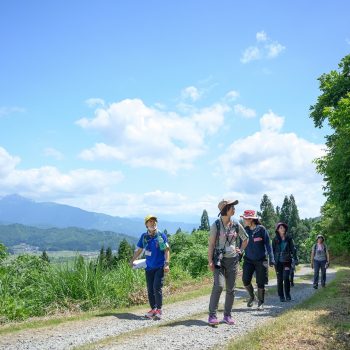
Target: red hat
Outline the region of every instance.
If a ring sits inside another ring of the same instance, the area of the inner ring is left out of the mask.
[[[244,219],[258,219],[258,217],[255,210],[245,210],[243,214],[243,215],[239,216],[242,217]]]

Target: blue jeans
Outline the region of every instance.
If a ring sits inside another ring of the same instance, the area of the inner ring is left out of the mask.
[[[163,267],[154,269],[145,271],[146,275],[147,288],[148,292],[148,297],[150,305],[152,309],[161,309],[162,307],[162,289],[164,281],[164,271]]]
[[[314,283],[313,281],[314,286],[318,286],[319,278],[319,271],[321,268],[321,285],[324,286],[325,286],[326,280],[326,268],[325,266],[327,261],[326,260],[320,261],[314,259]]]

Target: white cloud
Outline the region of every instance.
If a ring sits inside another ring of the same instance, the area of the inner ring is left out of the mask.
[[[77,124],[86,129],[98,130],[107,141],[95,144],[92,148],[83,150],[80,155],[85,160],[109,159],[116,159],[121,160],[133,166],[141,166],[157,168],[173,173],[182,168],[191,168],[193,161],[205,151],[205,137],[212,134],[216,133],[224,121],[224,113],[228,111],[229,107],[223,104],[216,104],[209,107],[193,111],[191,115],[183,117],[174,112],[169,112],[146,106],[140,99],[127,99],[96,110],[94,118],[90,120],[85,118],[78,120]]]
[[[53,148],[45,148],[44,151],[44,155],[48,157],[51,157],[57,160],[62,160],[64,158],[63,154],[59,151]]]
[[[220,177],[225,179],[227,188],[238,196],[243,205],[258,209],[263,193],[268,194],[275,205],[281,205],[285,195],[294,194],[300,207],[302,216],[317,216],[324,200],[322,194],[322,180],[320,175],[316,174],[313,159],[324,155],[324,145],[312,143],[299,137],[293,133],[280,133],[284,119],[269,111],[260,120],[261,130],[250,136],[234,141],[228,148],[227,152],[219,158],[220,169]]]
[[[256,44],[245,49],[240,60],[244,64],[255,60],[266,59],[272,59],[277,57],[287,48],[281,44],[277,41],[273,40],[267,36],[266,32],[262,31],[256,33]]]
[[[4,148],[0,147],[0,178],[9,176],[9,175],[15,168],[18,163],[20,163],[20,158],[15,156],[10,155]]]
[[[254,60],[259,60],[261,57],[261,53],[259,48],[255,46],[250,46],[252,47],[248,47],[243,53],[243,55],[241,58],[241,62],[243,63],[247,63]]]
[[[105,105],[105,101],[103,99],[99,98],[90,98],[86,100],[85,99],[85,103],[90,107],[103,106]]]
[[[267,45],[266,44],[266,49],[268,50],[267,54],[267,58],[273,58],[278,56],[285,48],[284,46],[277,42],[274,42]]]
[[[260,121],[261,130],[267,132],[269,131],[274,132],[279,132],[281,129],[284,123],[284,117],[281,117],[269,110],[269,112],[263,115]]]
[[[9,115],[15,113],[23,113],[27,110],[23,109],[25,108],[19,107],[13,106],[15,107],[0,107],[0,117]]]
[[[111,187],[119,183],[123,180],[123,174],[119,171],[103,171],[91,169],[75,169],[65,173],[60,172],[56,167],[48,166],[43,166],[39,168],[34,168],[22,170],[15,167],[21,162],[18,157],[12,156],[4,149],[0,147],[0,187],[2,193],[18,193],[32,198],[49,199],[58,199],[66,196],[79,198],[81,196],[98,193],[104,193],[109,191]]]
[[[197,101],[201,96],[201,94],[197,88],[193,86],[189,86],[182,90],[181,94],[182,98],[189,99],[190,99],[193,101]]]
[[[264,31],[260,31],[262,32],[257,32],[256,35],[256,40],[259,42],[264,41],[262,42],[267,41],[268,38],[266,32]]]
[[[229,101],[234,101],[238,99],[240,95],[238,91],[233,90],[229,91],[225,96],[225,99]]]
[[[257,115],[256,114],[255,110],[244,106],[240,104],[236,104],[234,107],[234,111],[236,114],[241,116],[245,118],[253,118]]]

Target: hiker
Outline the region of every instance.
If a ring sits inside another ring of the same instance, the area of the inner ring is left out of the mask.
[[[148,231],[142,234],[137,244],[137,248],[130,263],[132,267],[134,261],[138,258],[140,254],[144,251],[146,260],[146,266],[145,270],[149,303],[151,308],[151,310],[145,314],[145,317],[151,319],[160,320],[162,316],[162,290],[164,279],[164,273],[169,273],[169,265],[170,257],[168,240],[166,235],[157,230],[157,217],[153,215],[147,215],[144,220],[145,225]]]
[[[263,309],[265,293],[265,286],[268,282],[268,264],[273,267],[275,263],[271,248],[269,235],[267,231],[260,221],[254,210],[245,210],[241,218],[243,218],[244,223],[244,227],[249,237],[249,241],[245,251],[243,266],[243,273],[242,278],[243,284],[249,294],[249,298],[247,304],[248,307],[252,307],[255,300],[254,288],[251,282],[255,271],[256,277],[256,281],[258,288],[258,310]],[[269,263],[267,258],[267,257],[269,257]]]
[[[292,266],[292,262],[294,259],[294,264],[298,266],[298,261],[296,253],[296,249],[292,237],[288,233],[288,225],[283,222],[277,223],[275,231],[276,235],[273,240],[272,243],[273,252],[275,260],[275,267],[277,279],[278,294],[281,302],[291,301],[290,288],[290,274]]]
[[[239,263],[240,253],[246,248],[248,241],[248,236],[241,224],[231,218],[235,212],[235,207],[238,203],[238,200],[224,199],[218,203],[219,210],[218,219],[211,225],[208,250],[208,256],[209,268],[213,273],[214,281],[210,299],[208,324],[212,326],[219,324],[217,316],[217,312],[220,296],[223,290],[224,284],[226,284],[226,295],[224,309],[224,315],[223,322],[232,325],[235,323],[231,315],[235,294],[235,286]],[[239,247],[239,238],[243,242]]]
[[[329,267],[330,261],[328,248],[324,242],[325,240],[323,235],[318,235],[317,237],[316,244],[313,245],[311,252],[311,266],[314,270],[314,275],[313,288],[316,289],[318,288],[319,276],[319,271],[321,268],[321,286],[325,288],[326,280],[326,269]]]

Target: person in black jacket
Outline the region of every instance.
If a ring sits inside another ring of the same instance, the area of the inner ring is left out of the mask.
[[[281,222],[277,223],[275,233],[277,234],[273,240],[272,245],[273,252],[275,259],[275,266],[277,278],[278,293],[281,302],[287,301],[291,301],[290,288],[290,275],[293,259],[297,266],[298,262],[296,253],[296,249],[292,237],[287,234],[288,228],[288,224]]]

